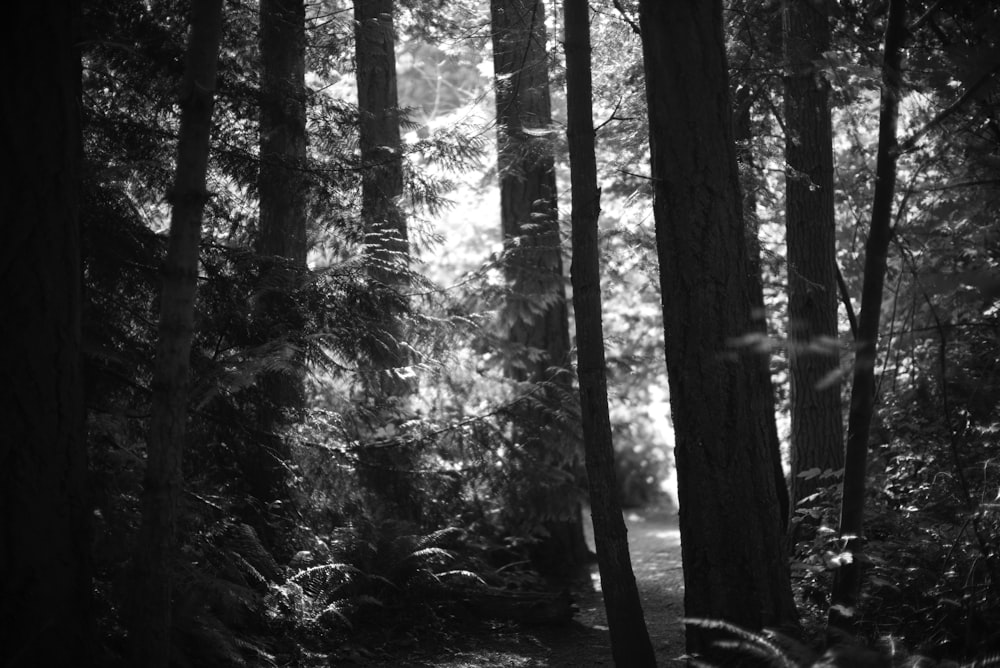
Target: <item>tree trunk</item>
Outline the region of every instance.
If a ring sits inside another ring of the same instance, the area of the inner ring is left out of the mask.
[[[569,359],[569,332],[556,195],[544,4],[541,0],[491,0],[491,12],[497,118],[498,158],[501,198],[501,228],[504,244],[504,267],[509,291],[502,313],[509,346],[506,374],[512,379],[538,384],[540,401],[524,402],[517,412],[514,437],[541,464],[570,470],[579,456],[580,445],[576,437],[554,427],[545,412],[560,409],[560,398],[570,393],[570,377],[566,370]],[[545,491],[543,514],[571,518],[545,521],[549,536],[539,546],[536,563],[549,574],[582,572],[586,565],[587,551],[582,529],[582,518],[574,489],[559,486]]]
[[[306,193],[303,176],[306,159],[305,56],[305,9],[303,0],[261,0],[260,7],[261,90],[259,198],[260,202],[259,227],[256,250],[262,257],[262,284],[259,307],[261,317],[268,325],[267,342],[282,341],[293,325],[282,316],[294,307],[286,302],[285,295],[296,286],[306,268]],[[263,396],[258,403],[257,424],[259,438],[247,454],[244,471],[252,497],[265,509],[277,502],[287,502],[289,496],[285,482],[285,463],[290,457],[287,442],[279,433],[287,421],[286,413],[301,410],[305,404],[302,373],[291,371],[266,372],[259,381]],[[276,547],[279,542],[267,529],[267,522],[257,522],[257,529],[269,546]],[[284,351],[293,358],[295,367],[301,366],[301,354],[286,345]]]
[[[133,665],[154,668],[170,665],[171,598],[173,561],[176,556],[178,505],[182,490],[182,461],[187,415],[189,358],[193,335],[194,307],[203,209],[209,197],[206,182],[219,47],[222,28],[222,0],[205,0],[192,4],[191,27],[184,76],[179,101],[181,116],[175,183],[169,195],[172,212],[161,299],[158,341],[152,384],[151,418],[147,440],[147,464],[142,501],[142,517],[135,557],[135,588],[130,633]]]
[[[573,261],[571,270],[577,339],[581,411],[596,546],[614,659],[617,666],[656,666],[655,657],[647,630],[629,555],[627,533],[617,492],[611,427],[608,407],[606,365],[603,337],[598,235],[600,204],[595,155],[595,134],[592,116],[591,46],[589,31],[589,6],[587,0],[564,0],[565,40],[569,150],[571,172]]]
[[[848,425],[843,494],[839,534],[849,559],[836,570],[832,591],[829,621],[831,636],[838,632],[851,633],[855,609],[860,599],[862,561],[864,542],[864,516],[867,468],[867,449],[875,403],[875,369],[882,298],[888,251],[892,233],[891,224],[898,149],[897,133],[903,44],[906,36],[906,0],[890,0],[883,58],[879,140],[876,167],[876,181],[869,234],[865,249],[865,259]]]
[[[839,367],[838,331],[832,133],[829,82],[817,66],[830,46],[830,27],[825,5],[785,0],[783,11],[784,58],[786,63],[784,83],[787,265],[788,269],[788,315],[791,429],[791,495],[792,519],[801,501],[827,482],[817,476],[806,478],[799,475],[811,469],[840,471],[843,467],[843,424],[839,379],[835,375]]]
[[[6,8],[3,39],[6,92],[0,122],[4,159],[11,169],[0,192],[0,268],[3,310],[0,403],[4,408],[0,456],[0,665],[62,667],[93,665],[89,551],[83,389],[81,365],[81,273],[79,227],[81,148],[79,109],[80,63],[77,2],[14,3]]]
[[[752,630],[794,621],[796,617],[781,536],[781,521],[773,450],[769,445],[768,420],[775,407],[767,401],[766,376],[758,354],[738,342],[754,330],[751,268],[733,140],[722,27],[722,2],[681,3],[641,0],[640,9],[649,114],[657,246],[660,269],[672,418],[674,427],[685,585],[685,612],[688,617],[723,619]],[[690,627],[687,644],[690,651],[708,651],[711,633]]]
[[[362,186],[362,214],[366,237],[365,259],[368,272],[380,290],[389,295],[406,287],[409,256],[407,221],[399,205],[404,187],[396,70],[393,0],[356,0],[354,4],[357,76],[360,121],[359,130],[360,153],[363,165]],[[386,303],[378,353],[364,381],[365,399],[381,402],[373,413],[379,422],[389,421],[399,415],[411,388],[398,372],[409,361],[402,343],[402,326],[399,318],[403,305],[398,295]],[[372,494],[384,513],[397,519],[416,519],[417,506],[411,479],[412,457],[400,448],[369,447],[359,453],[359,474],[364,485]]]
[[[762,253],[759,236],[759,222],[756,211],[756,191],[758,187],[751,143],[752,137],[752,91],[748,85],[737,87],[735,96],[733,128],[743,196],[743,213],[751,266],[751,286],[752,312],[756,332],[763,336],[768,334],[766,306],[764,298]],[[767,420],[767,435],[772,456],[776,489],[778,497],[783,529],[787,527],[790,503],[788,486],[785,478],[781,455],[781,446],[774,414],[770,411]],[[771,361],[769,352],[763,350],[759,356],[760,371],[765,378],[765,402],[775,405],[774,387],[771,375]]]
[[[407,224],[398,202],[403,193],[403,175],[395,55],[395,39],[392,0],[358,0],[354,6],[358,97],[360,120],[359,134],[361,157],[364,168],[362,186],[362,215],[366,228],[366,239],[370,272],[373,278],[391,287],[399,287],[406,284],[405,269],[409,260]],[[402,355],[397,350],[389,355]]]

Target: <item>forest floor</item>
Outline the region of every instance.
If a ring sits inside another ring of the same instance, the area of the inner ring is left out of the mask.
[[[487,626],[472,634],[463,634],[445,647],[415,647],[373,661],[360,657],[345,664],[385,668],[396,666],[460,668],[521,668],[613,666],[608,628],[595,564],[592,571],[593,586],[573,591],[577,611],[571,624],[556,626],[532,626],[500,623]],[[671,509],[655,509],[626,512],[632,564],[640,592],[646,623],[660,667],[681,665],[680,656],[684,654],[684,634],[680,620],[683,615],[683,579],[681,565],[680,536],[676,516]],[[593,548],[592,535],[587,536]]]

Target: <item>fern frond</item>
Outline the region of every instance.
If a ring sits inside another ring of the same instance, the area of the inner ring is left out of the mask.
[[[458,527],[445,527],[419,538],[417,542],[417,548],[421,549],[425,547],[439,545],[451,539],[462,539],[465,535],[465,531]]]
[[[353,629],[353,625],[345,613],[343,601],[335,601],[322,609],[313,619],[313,621],[320,621],[326,619],[332,618],[339,621],[349,629]]]
[[[439,573],[437,574],[439,579],[443,581],[453,579],[471,582],[480,585],[487,586],[486,581],[482,579],[479,575],[471,571],[462,569],[457,569]]]
[[[735,636],[737,640],[720,640],[713,643],[718,647],[749,655],[770,659],[783,668],[797,668],[798,664],[790,657],[786,655],[784,649],[776,644],[765,632],[755,632],[722,620],[698,618],[685,618],[681,621],[687,625],[691,625],[710,630],[724,631]]]
[[[242,561],[261,579],[273,582],[279,582],[281,570],[272,554],[263,544],[253,527],[243,523],[228,526],[224,534],[225,544],[233,553],[238,554]]]
[[[454,552],[438,547],[427,547],[413,552],[407,557],[407,561],[416,561],[425,564],[438,564],[445,563],[455,558]]]
[[[260,586],[266,587],[268,583],[268,579],[239,553],[230,551],[230,556],[234,563],[239,568],[243,575]]]
[[[349,564],[341,563],[332,563],[319,565],[308,568],[293,575],[289,578],[289,582],[300,585],[306,593],[313,597],[318,597],[338,587],[350,583],[362,573],[359,569]]]

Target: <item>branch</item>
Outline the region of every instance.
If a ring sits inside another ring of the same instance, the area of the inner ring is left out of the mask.
[[[899,144],[899,153],[904,153],[913,149],[918,141],[929,132],[939,126],[952,115],[959,110],[987,83],[1000,71],[1000,64],[984,75],[967,89],[961,96],[950,105],[944,109],[909,138]]]
[[[594,130],[595,135],[605,126],[613,120],[626,120],[621,118],[616,117],[616,114],[621,107],[623,102],[623,95],[619,95],[617,102],[609,117],[595,127]]]
[[[842,303],[845,308],[851,330],[852,338],[856,341],[858,336],[857,331],[858,331],[857,320],[847,285],[838,263],[836,266],[836,276]]]
[[[638,25],[628,14],[621,3],[621,0],[613,0],[613,4],[620,14],[622,18],[635,34],[641,37],[641,31]]]
[[[624,169],[620,168],[617,171],[622,174],[645,180],[652,181],[657,181],[662,180],[657,177],[634,173]]]
[[[928,22],[932,15],[943,5],[950,0],[936,0],[909,28],[909,33],[914,33],[923,27],[924,24]]]

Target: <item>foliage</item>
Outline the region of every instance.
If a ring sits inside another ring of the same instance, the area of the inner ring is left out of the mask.
[[[690,665],[706,668],[723,665],[749,665],[779,668],[818,668],[842,666],[910,668],[940,666],[963,668],[985,667],[1000,665],[1000,654],[984,655],[969,663],[939,662],[924,656],[910,653],[907,648],[890,637],[882,638],[876,646],[867,646],[851,640],[833,645],[824,652],[819,653],[790,636],[775,630],[751,631],[722,621],[688,618],[684,623],[715,632],[720,637],[714,643],[708,658],[694,657]]]
[[[493,130],[486,121],[490,90],[485,14],[471,3],[401,2],[400,99],[407,111],[404,202],[414,222],[407,294],[373,283],[359,260],[365,239],[359,217],[360,167],[348,4],[332,0],[308,6],[310,269],[276,285],[271,260],[250,252],[257,229],[257,60],[255,3],[229,3],[210,179],[212,192],[201,254],[185,496],[177,645],[188,665],[282,665],[297,638],[327,649],[391,610],[402,628],[414,609],[445,625],[448,605],[436,598],[479,577],[526,588],[540,584],[530,569],[531,544],[581,496],[572,452],[545,459],[518,440],[510,424],[526,404],[538,409],[537,432],[576,435],[577,403],[572,386],[513,382],[502,375],[503,364],[540,354],[505,344],[496,310],[506,294],[496,223],[480,206],[493,206]],[[879,387],[881,420],[869,485],[868,547],[871,579],[859,617],[867,646],[887,635],[934,658],[966,659],[998,650],[1000,587],[997,440],[1000,398],[998,183],[1000,144],[996,66],[997,19],[987,2],[945,3],[913,37],[904,98],[902,177],[888,274]],[[183,61],[186,2],[84,2],[82,106],[86,166],[81,197],[87,426],[94,510],[93,550],[97,616],[110,664],[121,651],[129,553],[138,515],[160,280],[179,109],[174,101]],[[593,7],[596,141],[602,188],[602,285],[612,407],[624,499],[638,503],[656,497],[671,465],[662,329],[650,209],[649,152],[639,40],[621,13]],[[880,3],[835,3],[835,44],[816,71],[831,80],[836,101],[838,257],[849,294],[857,295],[872,186]],[[782,137],[773,2],[733,2],[727,14],[733,89],[752,87],[753,187],[763,242],[769,318],[780,343],[784,303]],[[293,455],[286,465],[293,507],[263,509],[247,491],[245,462],[266,440],[256,416],[272,407],[257,382],[271,372],[306,375],[308,407],[283,421]],[[838,560],[836,472],[815,472],[831,483],[816,499],[814,529],[799,532],[792,562],[808,640],[818,639],[824,624],[829,577]],[[363,452],[411,452],[403,497],[417,512],[409,525],[394,524],[358,477]],[[380,324],[385,311],[401,313],[401,342],[412,352],[411,365],[394,372],[414,388],[409,402],[363,390],[386,334]],[[800,664],[805,660],[772,636],[737,635],[743,642]],[[539,502],[538,489],[563,489],[566,508]],[[280,294],[279,312],[257,308],[263,296]]]
[[[331,650],[343,645],[353,632],[366,628],[383,632],[396,627],[412,630],[413,620],[418,619],[429,629],[441,629],[460,589],[481,582],[480,576],[461,566],[471,564],[469,551],[462,546],[465,532],[455,526],[424,534],[409,534],[410,527],[391,521],[378,526],[370,522],[361,521],[311,538],[309,549],[300,551],[293,557],[288,575],[283,581],[271,585],[265,599],[268,619],[297,641],[289,645],[292,651],[301,651],[300,647]]]

